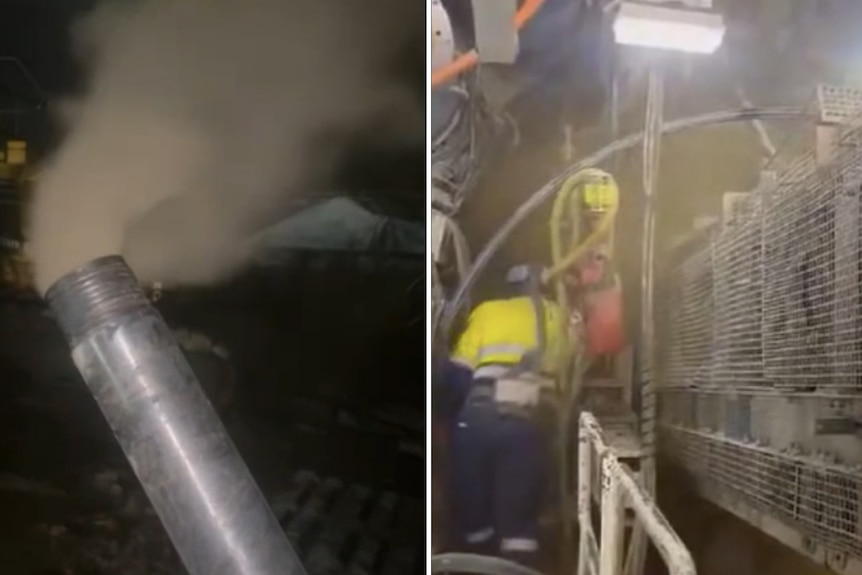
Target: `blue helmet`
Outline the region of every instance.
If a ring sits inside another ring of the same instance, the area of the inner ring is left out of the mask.
[[[514,288],[526,289],[535,282],[540,282],[545,269],[542,265],[528,264],[521,264],[511,267],[507,272],[505,280],[507,285]]]

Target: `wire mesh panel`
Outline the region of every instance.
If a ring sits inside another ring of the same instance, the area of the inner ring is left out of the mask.
[[[817,168],[812,155],[802,158],[772,186],[753,191],[734,209],[732,218],[714,238],[710,252],[693,254],[670,271],[672,290],[667,295],[661,334],[665,385],[770,386],[791,391],[862,390],[862,343],[860,278],[860,225],[860,188],[862,184],[862,131],[853,130],[842,138],[837,157],[828,168]]]
[[[779,387],[852,390],[858,391],[862,369],[859,284],[860,276],[860,220],[859,199],[862,180],[862,158],[859,147],[860,131],[852,130],[842,138],[837,158],[825,169],[813,170],[809,161],[802,169],[788,173],[768,200],[769,207],[764,224],[766,252],[765,340],[767,372]]]
[[[792,171],[780,179],[779,186],[766,196],[763,226],[764,254],[763,346],[766,375],[776,386],[792,388],[813,388],[826,383],[829,376],[832,332],[832,313],[834,293],[834,189],[823,185],[816,171]]]
[[[708,383],[713,331],[713,275],[711,250],[707,248],[691,255],[676,270],[674,280],[667,284],[671,287],[664,292],[665,300],[661,306],[666,320],[661,323],[666,326],[667,332],[662,338],[666,354],[662,363],[667,385],[688,386]]]
[[[658,333],[663,371],[659,395],[659,454],[678,463],[694,478],[703,494],[731,510],[735,505],[755,509],[794,528],[806,539],[862,560],[862,522],[859,517],[862,493],[862,445],[858,437],[862,416],[862,172],[862,122],[850,121],[842,134],[817,154],[810,152],[788,163],[777,179],[747,194],[735,194],[721,230],[711,238],[711,246],[672,265],[664,280],[675,287],[665,295],[665,317]]]
[[[762,316],[763,276],[763,249],[761,227],[761,199],[759,195],[750,195],[737,204],[730,221],[726,222],[723,232],[713,242],[714,288],[714,338],[712,354],[711,381],[714,385],[757,385],[763,383]]]
[[[833,239],[835,254],[834,264],[835,272],[831,315],[833,335],[831,354],[831,386],[844,390],[859,390],[862,379],[862,342],[860,294],[860,266],[862,262],[860,238],[860,184],[862,180],[862,162],[845,165],[844,171],[830,174],[829,185],[834,191],[835,212],[834,217],[835,230]]]
[[[681,465],[690,473],[704,495],[718,502],[729,495],[740,498],[756,509],[800,528],[813,540],[858,557],[862,555],[862,534],[859,522],[859,498],[862,491],[862,477],[851,469],[825,460],[791,453],[782,453],[762,447],[678,427],[663,426],[660,435],[663,449],[672,460]]]

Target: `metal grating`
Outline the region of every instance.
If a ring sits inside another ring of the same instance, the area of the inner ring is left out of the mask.
[[[796,158],[776,180],[738,198],[723,224],[698,251],[682,256],[661,278],[666,287],[657,293],[660,380],[659,407],[660,453],[682,465],[697,481],[703,493],[721,505],[721,497],[727,496],[798,527],[804,536],[862,559],[862,532],[859,515],[862,469],[836,464],[862,461],[855,427],[861,414],[833,411],[816,414],[798,407],[813,397],[856,405],[862,403],[862,134],[859,122],[848,122],[831,163],[819,168],[812,152]],[[817,431],[821,420],[851,427],[842,431]]]
[[[836,389],[862,391],[862,323],[860,319],[860,218],[860,195],[862,191],[862,154],[858,147],[862,129],[844,135],[834,163],[827,169],[817,169],[811,155],[799,159],[773,186],[762,186],[735,205],[732,217],[704,251],[690,256],[669,271],[675,282],[664,291],[668,317],[659,338],[664,339],[664,380],[669,386],[699,384],[755,386],[767,385],[796,391]]]
[[[732,220],[726,222],[724,230],[712,244],[715,316],[712,348],[711,381],[714,385],[761,384],[763,379],[762,325],[763,263],[763,247],[761,233],[761,196],[751,194],[736,203]]]
[[[862,557],[862,534],[859,522],[859,498],[862,491],[862,476],[849,469],[825,461],[773,450],[689,429],[665,426],[659,429],[662,447],[672,461],[683,466],[692,476],[704,496],[716,500],[728,495],[741,498],[760,511],[799,527],[808,537],[833,549]]]
[[[685,386],[708,382],[711,349],[713,298],[712,273],[712,258],[708,250],[691,255],[677,270],[679,282],[672,282],[667,290],[660,290],[668,296],[661,308],[667,311],[661,314],[658,322],[659,332],[665,337],[659,337],[660,349],[664,350],[662,362],[667,380]],[[661,329],[664,324],[668,329]]]
[[[862,90],[840,86],[822,84],[817,86],[817,101],[820,112],[820,122],[840,124],[855,123],[862,111]]]
[[[814,387],[827,384],[830,362],[834,296],[835,263],[834,258],[835,211],[834,190],[812,171],[801,175],[791,172],[767,198],[763,230],[765,255],[763,313],[764,319],[763,339],[766,374],[775,385],[787,387]]]

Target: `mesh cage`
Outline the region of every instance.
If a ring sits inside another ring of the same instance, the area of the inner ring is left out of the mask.
[[[862,129],[843,136],[839,156],[828,169],[816,169],[812,158],[803,158],[774,185],[753,191],[734,206],[733,216],[702,250],[688,256],[669,271],[673,284],[664,290],[668,318],[663,324],[665,378],[669,386],[708,383],[713,385],[768,386],[795,390],[818,389],[862,390],[862,330],[859,322],[862,236],[860,229],[860,190],[862,186]]]
[[[678,271],[681,280],[663,291],[668,296],[666,302],[677,302],[677,305],[664,305],[665,313],[660,313],[659,318],[667,318],[666,322],[658,321],[659,330],[665,337],[658,338],[664,345],[659,347],[665,351],[659,355],[664,359],[663,365],[668,380],[676,385],[695,385],[708,382],[708,375],[712,326],[712,267],[710,253],[706,251],[695,254],[682,264]]]
[[[834,192],[829,185],[822,185],[820,177],[814,171],[782,180],[776,190],[768,196],[766,214],[762,225],[765,251],[763,313],[764,324],[763,341],[767,374],[774,385],[781,387],[829,385],[829,375],[834,301],[835,255],[835,209]]]
[[[659,453],[684,467],[707,497],[722,505],[733,499],[794,527],[808,540],[862,560],[862,532],[859,508],[862,489],[862,444],[858,436],[862,421],[862,189],[862,129],[856,120],[845,124],[833,162],[819,169],[813,151],[793,159],[775,181],[736,199],[723,225],[695,250],[671,261],[656,301],[659,372]]]
[[[858,557],[862,556],[862,542],[858,530],[859,496],[862,491],[862,479],[858,471],[806,456],[782,453],[689,429],[663,426],[660,433],[661,444],[674,461],[682,465],[693,474],[704,491],[723,490],[724,496],[744,500],[747,506],[801,528],[807,536],[817,541],[828,542],[831,548]]]

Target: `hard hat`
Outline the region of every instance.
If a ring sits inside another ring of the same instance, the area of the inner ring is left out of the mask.
[[[524,284],[535,278],[539,278],[543,277],[544,267],[539,265],[522,264],[511,267],[506,274],[506,283],[510,285]]]

